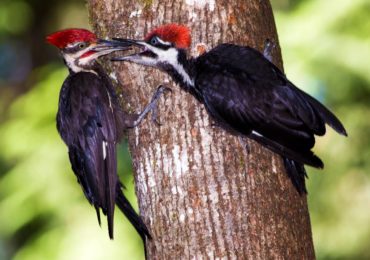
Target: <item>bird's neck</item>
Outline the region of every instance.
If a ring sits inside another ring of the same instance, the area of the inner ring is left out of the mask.
[[[173,80],[177,83],[183,88],[188,91],[194,88],[194,78],[193,63],[192,59],[188,59],[185,50],[179,50],[177,62],[177,64],[171,64],[171,65],[164,68],[167,73],[173,78]]]
[[[69,71],[70,75],[73,75],[81,73],[91,73],[95,75],[105,82],[110,83],[110,79],[109,77],[103,68],[99,63],[96,62],[95,61],[93,66],[85,67],[81,67],[83,68],[76,70],[75,68],[74,70],[70,67],[68,66]],[[103,84],[103,87],[107,87],[113,84]]]
[[[97,60],[91,60],[85,63],[80,62],[80,60],[72,57],[68,55],[65,55],[64,58],[64,62],[68,68],[70,73],[72,74],[82,72],[88,72],[93,73],[98,75],[98,72],[100,72],[99,65],[96,61]]]
[[[106,72],[102,66],[97,62],[95,62],[93,66],[88,69],[81,70],[77,72],[72,71],[69,67],[70,72],[70,76],[73,76],[77,74],[84,73],[91,73],[95,75],[95,76],[99,78],[100,82],[99,88],[105,88],[105,89],[109,95],[109,101],[117,102],[118,98],[116,94],[115,88],[110,77]]]

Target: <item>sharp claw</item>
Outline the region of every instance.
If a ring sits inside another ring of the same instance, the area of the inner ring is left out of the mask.
[[[172,93],[173,91],[171,88],[167,87],[165,87],[164,92],[168,92]]]
[[[162,125],[158,119],[158,103],[157,105],[158,100],[163,93],[164,95],[164,92],[172,92],[172,89],[168,87],[161,85],[159,85],[152,99],[152,102],[150,103],[156,104],[152,107],[151,112],[152,110],[152,120],[156,125],[160,126]]]
[[[162,125],[158,119],[158,106],[156,105],[152,110],[152,122],[154,122],[157,126],[161,126]]]
[[[172,92],[172,89],[163,85],[159,85],[157,89],[157,91],[160,91],[158,92],[163,93],[167,91],[168,92]]]
[[[263,48],[267,49],[271,49],[275,47],[275,43],[270,40],[271,39],[266,39],[265,42],[265,47]]]
[[[156,117],[153,121],[158,127],[162,126],[162,124]]]

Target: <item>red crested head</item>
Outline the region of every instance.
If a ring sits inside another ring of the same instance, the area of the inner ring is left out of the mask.
[[[159,27],[158,27],[149,33],[145,38],[145,40],[148,40],[154,36],[157,36],[164,41],[170,42],[172,43],[178,48],[182,49],[189,48],[191,44],[191,37],[189,28],[183,25],[175,24],[167,24]]]
[[[49,35],[46,37],[46,41],[50,44],[54,45],[60,49],[64,49],[67,45],[79,42],[94,42],[98,41],[96,35],[88,30],[84,29],[65,29],[67,30],[62,30]]]

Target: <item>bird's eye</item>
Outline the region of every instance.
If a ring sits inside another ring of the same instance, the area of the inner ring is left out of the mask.
[[[84,49],[86,46],[86,44],[84,43],[79,43],[78,47],[81,49]]]
[[[157,37],[153,37],[150,42],[152,46],[153,45],[157,45],[158,44],[158,40]]]

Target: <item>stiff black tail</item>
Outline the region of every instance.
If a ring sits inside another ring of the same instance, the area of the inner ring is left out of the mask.
[[[307,192],[305,184],[305,179],[307,176],[305,169],[303,164],[287,158],[283,157],[284,164],[289,178],[290,178],[294,186],[297,190],[300,195],[304,194],[308,193]]]
[[[313,167],[319,168],[323,168],[325,166],[324,165],[320,158],[317,157],[313,152],[309,150],[305,151],[295,151],[276,142],[268,138],[251,133],[248,137],[258,142],[266,147],[272,151],[279,154],[284,157],[290,158],[290,159],[300,163],[309,165]]]
[[[294,87],[303,97],[304,99],[309,101],[310,103],[320,115],[325,122],[326,123],[330,126],[338,133],[342,135],[347,136],[347,133],[343,125],[340,121],[331,111],[318,101],[317,100],[301,90],[295,87]]]
[[[294,151],[278,143],[264,137],[256,135],[252,133],[249,137],[263,145],[272,151],[280,154],[283,158],[284,164],[286,168],[288,175],[299,194],[303,194],[307,193],[305,185],[305,178],[307,175],[305,170],[304,165],[305,164],[318,168],[323,168],[324,166],[323,162],[310,150],[302,152],[303,151]]]
[[[152,239],[150,238],[152,238],[145,224],[142,220],[140,216],[137,214],[133,208],[130,203],[124,195],[122,191],[122,184],[118,182],[117,186],[116,195],[116,204],[134,227],[141,237],[143,241],[145,247],[146,238]]]

